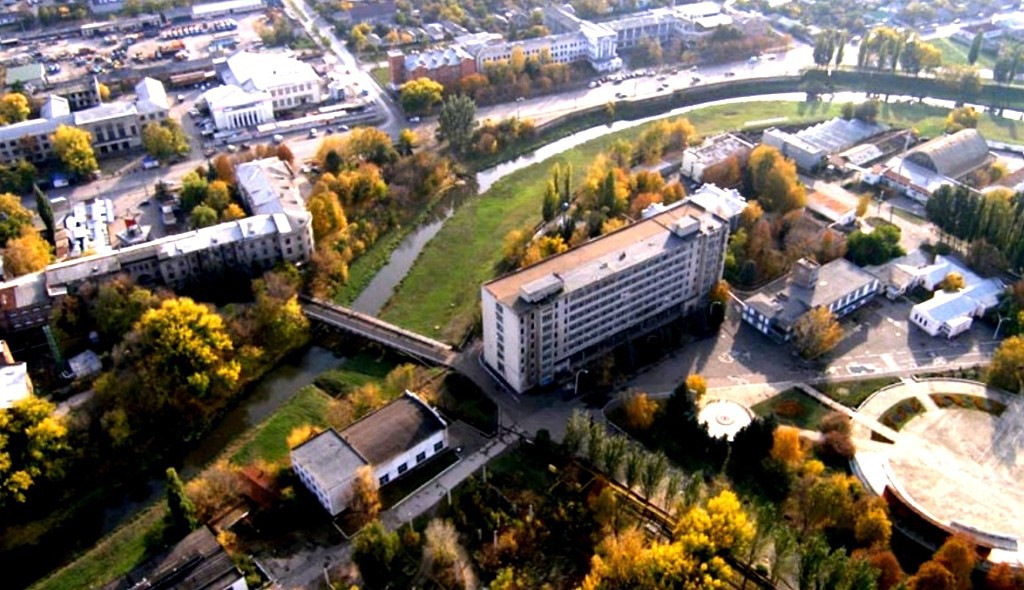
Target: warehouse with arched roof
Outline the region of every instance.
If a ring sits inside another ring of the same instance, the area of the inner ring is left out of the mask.
[[[908,161],[949,178],[958,178],[985,164],[989,157],[989,147],[983,136],[975,129],[965,129],[952,134],[942,136],[929,141],[912,150],[907,156]]]

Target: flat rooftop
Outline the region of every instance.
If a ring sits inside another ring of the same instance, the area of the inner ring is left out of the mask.
[[[445,429],[447,424],[423,402],[409,394],[405,394],[382,408],[358,421],[344,430],[341,435],[359,454],[372,464],[384,463],[417,445],[434,434]]]
[[[488,282],[484,286],[496,299],[509,306],[515,305],[522,287],[549,275],[556,275],[562,280],[564,292],[572,291],[639,263],[671,247],[674,242],[682,244],[686,238],[678,238],[670,229],[673,224],[686,218],[704,218],[717,224],[726,222],[693,203],[688,202],[644,220],[632,224],[604,236],[594,239],[560,254],[549,257],[538,263]]]

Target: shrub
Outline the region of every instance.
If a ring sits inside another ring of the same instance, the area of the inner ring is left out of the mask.
[[[831,431],[824,434],[823,438],[819,443],[817,448],[818,452],[822,459],[827,461],[840,459],[845,460],[851,459],[855,453],[855,447],[849,435],[849,434],[838,431]]]

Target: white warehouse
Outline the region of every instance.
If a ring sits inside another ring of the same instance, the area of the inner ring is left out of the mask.
[[[699,309],[722,274],[730,221],[689,201],[481,286],[485,362],[517,393],[552,382],[557,375],[566,375],[577,364],[586,362],[588,352],[597,351],[628,331],[637,334]]]
[[[447,423],[436,411],[413,393],[406,391],[404,395],[358,421],[341,432],[329,429],[299,445],[291,451],[292,466],[297,476],[330,514],[335,516],[347,508],[352,498],[352,487],[357,470],[364,466],[370,466],[381,487],[400,477],[448,447]]]

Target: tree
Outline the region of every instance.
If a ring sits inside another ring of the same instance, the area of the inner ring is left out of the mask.
[[[641,490],[643,494],[649,501],[653,501],[657,493],[658,488],[668,471],[668,461],[666,456],[660,452],[655,454],[646,454],[644,459],[640,477]]]
[[[986,586],[987,590],[1019,590],[1024,587],[1024,570],[1020,569],[1014,570],[1007,562],[1001,562],[990,569],[986,579]]]
[[[100,102],[105,102],[109,100],[111,93],[110,88],[106,85],[101,82],[98,86],[98,93]]]
[[[850,234],[847,240],[847,248],[846,257],[859,266],[882,264],[905,253],[900,245],[901,231],[899,227],[894,225],[881,225],[869,233],[858,230]]]
[[[609,590],[623,588],[665,589],[670,588],[691,588],[705,590],[722,587],[729,574],[729,568],[720,557],[699,554],[683,542],[662,543],[658,541],[646,546],[644,535],[635,527],[621,533],[607,536],[601,543],[591,561],[591,568],[581,586],[582,590]]]
[[[157,308],[160,303],[160,298],[148,289],[137,286],[129,276],[121,275],[105,282],[100,285],[94,298],[92,315],[96,318],[96,326],[101,337],[108,342],[117,342],[128,332],[147,310]]]
[[[147,153],[161,161],[165,161],[174,156],[187,152],[189,148],[188,140],[179,124],[175,120],[167,119],[161,123],[151,122],[144,126],[142,130],[142,144]]]
[[[180,478],[175,468],[169,467],[166,471],[166,481],[167,501],[169,512],[169,524],[172,530],[182,535],[197,528],[199,524],[196,518],[195,507],[185,491],[185,487]]]
[[[157,419],[165,413],[179,424],[202,419],[221,407],[228,394],[235,392],[239,379],[240,365],[234,358],[234,347],[221,317],[208,307],[181,296],[165,300],[156,308],[145,311],[125,338],[115,355],[115,367],[118,371],[118,380],[124,387],[113,392],[120,398],[115,401],[133,408],[133,415],[147,414]]]
[[[444,88],[440,83],[424,76],[407,82],[401,86],[399,99],[403,109],[408,113],[423,113],[442,101],[442,96]]]
[[[1019,393],[1024,393],[1024,368],[1024,336],[1014,336],[1004,340],[995,351],[988,372],[988,384],[1009,391],[1015,391]]]
[[[0,506],[26,502],[29,489],[38,482],[54,479],[62,473],[62,462],[68,447],[66,437],[67,431],[62,419],[54,414],[55,406],[49,401],[30,395],[15,402],[5,409],[0,409]]]
[[[657,406],[655,402],[649,398],[645,392],[631,390],[622,395],[622,404],[626,423],[629,428],[635,430],[647,430],[652,424],[654,420],[654,416]]]
[[[735,554],[742,550],[752,538],[754,531],[753,526],[734,492],[726,489],[707,501],[706,507],[695,506],[681,518],[675,529],[677,538],[699,539],[699,544],[705,546],[710,553],[721,555],[726,554]]]
[[[866,193],[859,197],[858,202],[855,213],[857,218],[863,218],[866,214],[871,203],[872,199],[871,195]]]
[[[946,276],[939,284],[938,287],[947,292],[957,292],[965,287],[965,280],[962,274],[957,272],[949,272]]]
[[[91,145],[92,137],[88,132],[74,127],[61,124],[50,137],[50,141],[57,156],[69,173],[76,176],[87,176],[100,169]]]
[[[22,205],[20,199],[15,195],[8,193],[4,193],[0,195],[0,246],[5,245],[8,240],[21,236],[25,227],[31,227],[32,223],[32,213]]]
[[[801,446],[799,430],[795,428],[786,426],[779,426],[775,431],[773,435],[773,444],[771,452],[771,456],[776,459],[783,462],[792,467],[800,464],[803,460],[803,450]]]
[[[390,579],[392,564],[400,549],[401,542],[397,532],[387,530],[378,520],[374,520],[361,531],[356,538],[353,546],[352,557],[357,566],[366,585],[371,588],[382,588],[387,586]]]
[[[221,213],[221,222],[228,222],[243,219],[246,217],[244,210],[236,203],[231,202]]]
[[[208,184],[203,204],[213,209],[220,214],[231,202],[231,197],[230,188],[227,183],[222,180],[216,180]]]
[[[25,95],[17,92],[11,92],[4,95],[0,100],[0,124],[5,125],[25,121],[28,117],[31,111],[28,100]]]
[[[469,588],[475,586],[471,571],[466,561],[465,551],[461,546],[458,540],[458,533],[450,520],[433,519],[428,524],[424,533],[424,542],[423,557],[425,568],[442,587],[449,588],[457,587],[462,588]]]
[[[441,139],[447,140],[454,150],[460,153],[464,152],[471,138],[475,126],[476,104],[472,99],[465,95],[449,96],[442,105],[438,120],[438,134]]]
[[[782,213],[805,206],[806,198],[805,190],[797,175],[795,164],[786,158],[774,147],[761,144],[751,152],[748,168],[751,186],[760,204],[765,210]]]
[[[396,149],[401,156],[411,156],[418,143],[416,133],[410,129],[404,128],[399,132],[399,137],[396,143]]]
[[[181,180],[181,206],[187,212],[191,212],[193,208],[202,203],[206,197],[209,183],[205,176],[201,175],[196,171],[190,171],[183,176]]]
[[[865,122],[872,123],[876,122],[879,109],[879,103],[876,99],[871,99],[858,104],[854,108],[854,118]]]
[[[337,196],[334,192],[325,189],[314,193],[308,198],[307,207],[312,217],[312,224],[315,242],[319,242],[326,237],[335,235],[347,228],[347,219]]]
[[[353,512],[359,515],[366,521],[374,520],[381,510],[381,502],[379,494],[379,483],[373,472],[372,466],[364,465],[357,469],[354,477],[350,507]]]
[[[286,143],[282,143],[276,147],[275,155],[278,159],[291,165],[294,165],[295,156],[290,147]]]
[[[51,203],[48,197],[37,185],[33,184],[33,190],[36,202],[36,208],[38,213],[46,228],[48,241],[53,242],[55,238],[55,221]]]
[[[837,345],[842,337],[842,330],[834,315],[827,308],[817,307],[802,315],[794,324],[793,333],[794,344],[802,357],[809,359],[816,358],[829,351]]]
[[[3,266],[4,272],[11,276],[19,276],[44,269],[52,259],[50,243],[41,237],[39,233],[30,227],[25,226],[21,236],[7,241],[6,247],[2,249]]]
[[[954,577],[957,590],[968,590],[972,587],[971,580],[971,574],[977,562],[977,553],[973,542],[966,536],[958,534],[949,537],[933,556],[933,560],[947,569]]]
[[[941,564],[933,560],[922,564],[915,575],[909,580],[909,588],[913,590],[957,590],[957,581],[953,574]]]
[[[947,115],[945,129],[947,133],[954,133],[963,129],[972,128],[977,128],[980,115],[973,107],[969,105],[955,108]]]
[[[558,191],[553,181],[549,181],[546,187],[542,205],[542,217],[545,222],[551,221],[558,214],[560,202]]]
[[[868,563],[879,572],[876,581],[878,590],[889,590],[894,587],[903,579],[904,575],[898,560],[891,550],[887,550],[871,552],[867,559]]]
[[[975,36],[970,47],[967,58],[968,64],[973,66],[977,62],[984,40],[984,33],[979,31]]]
[[[205,204],[201,204],[193,208],[189,216],[189,224],[193,229],[197,229],[214,225],[218,222],[218,214],[215,209]]]
[[[719,280],[709,293],[709,298],[711,302],[716,303],[727,304],[729,301],[731,292],[727,281]]]
[[[685,381],[686,390],[693,395],[694,403],[698,404],[707,391],[707,383],[705,378],[698,374],[689,374]]]
[[[874,505],[856,515],[854,533],[858,542],[873,548],[883,548],[888,547],[891,536],[891,525],[888,515],[883,507],[878,505]]]

